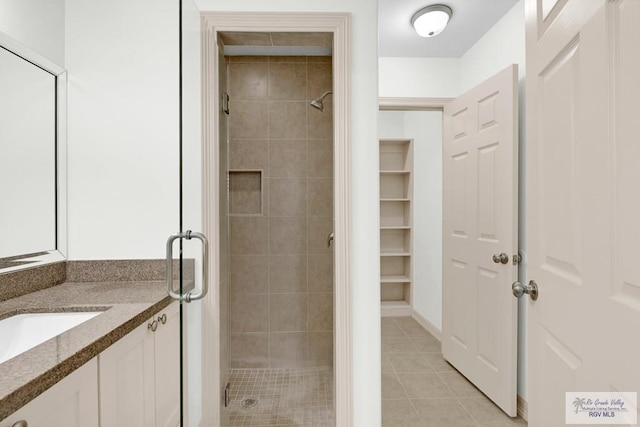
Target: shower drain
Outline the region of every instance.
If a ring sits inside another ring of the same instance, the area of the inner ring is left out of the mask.
[[[254,398],[244,398],[241,402],[241,406],[244,408],[251,408],[257,405],[258,403],[258,399]]]

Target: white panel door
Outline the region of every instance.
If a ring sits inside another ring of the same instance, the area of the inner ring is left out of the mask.
[[[527,0],[527,152],[527,277],[537,282],[539,297],[535,302],[528,298],[527,306],[529,426],[534,427],[565,426],[565,392],[640,391],[640,338],[640,245],[640,166],[638,103],[640,99],[640,30],[640,2],[636,0],[563,0],[559,1]]]
[[[513,256],[518,253],[517,238],[518,141],[517,110],[517,65],[512,65],[445,106],[443,119],[444,123],[443,276],[443,313],[442,350],[444,357],[509,415],[516,416],[517,302],[511,293],[511,285],[517,278],[517,264],[513,264]],[[507,257],[504,263],[500,262],[500,253]]]

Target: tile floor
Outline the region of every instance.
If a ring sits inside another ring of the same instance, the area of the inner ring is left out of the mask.
[[[526,426],[525,420],[509,418],[476,388],[441,357],[440,343],[414,320],[406,318],[382,318],[382,427],[479,427]],[[331,367],[284,369],[234,369],[230,371],[231,391],[230,410],[230,427],[330,427],[334,427],[333,390],[333,371]],[[255,406],[243,407],[242,402],[248,398],[258,399]]]
[[[229,426],[234,427],[252,427],[256,426],[283,427],[334,427],[333,390],[333,367],[315,367],[313,368],[285,369],[231,369],[230,374],[231,389],[229,411]],[[247,397],[258,400],[255,406],[245,407],[241,404]]]
[[[507,416],[463,376],[443,359],[440,350],[440,342],[411,317],[401,318],[382,318],[382,427],[389,427],[490,427],[528,425],[523,419],[512,419]]]

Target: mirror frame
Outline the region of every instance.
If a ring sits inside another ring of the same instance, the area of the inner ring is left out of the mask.
[[[56,151],[55,165],[56,177],[56,249],[41,251],[46,253],[38,256],[18,258],[14,260],[28,260],[29,263],[0,269],[0,274],[32,268],[56,262],[65,261],[68,253],[67,244],[67,71],[63,68],[0,31],[0,47],[9,51],[49,73],[55,77],[56,115],[56,133],[55,137]]]

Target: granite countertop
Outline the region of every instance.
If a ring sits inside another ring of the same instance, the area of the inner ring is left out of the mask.
[[[164,281],[120,281],[116,282],[81,282],[65,283],[0,302],[0,319],[23,313],[79,311],[102,311],[99,315],[5,362],[0,364],[0,420],[4,419],[107,348],[119,339],[146,321],[169,304],[171,300],[167,295]]]

